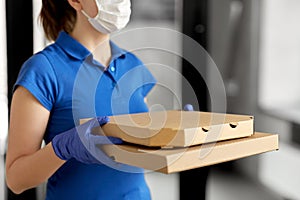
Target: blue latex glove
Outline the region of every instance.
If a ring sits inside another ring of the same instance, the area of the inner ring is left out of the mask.
[[[78,161],[87,164],[109,164],[114,162],[96,145],[111,144],[118,144],[122,143],[122,140],[118,138],[96,135],[91,134],[92,129],[98,126],[101,126],[109,122],[109,117],[96,117],[83,124],[73,128],[67,131],[55,136],[52,141],[53,148],[56,155],[63,160],[68,160],[74,157]]]
[[[185,111],[194,111],[194,109],[192,105],[190,104],[186,104],[183,109]]]

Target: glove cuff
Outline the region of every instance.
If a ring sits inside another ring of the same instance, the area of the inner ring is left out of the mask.
[[[62,153],[66,151],[64,151],[58,147],[62,147],[62,145],[58,143],[60,143],[59,135],[58,135],[54,137],[51,143],[52,145],[52,147],[54,151],[57,156],[58,157],[63,160],[68,160],[68,158]]]

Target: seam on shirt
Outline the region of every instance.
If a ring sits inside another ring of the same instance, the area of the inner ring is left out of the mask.
[[[44,52],[40,52],[42,56],[43,55],[45,57],[49,64],[51,68],[51,69],[53,72],[55,76],[56,88],[56,92],[53,104],[54,105],[56,104],[58,96],[59,96],[59,86],[58,77],[56,72],[52,63],[48,57]]]
[[[44,107],[49,111],[51,111],[52,107],[52,105],[49,100],[42,95],[39,94],[39,90],[37,88],[36,84],[34,84],[30,82],[23,79],[22,79],[15,85],[17,86],[21,86],[27,89],[41,104]]]

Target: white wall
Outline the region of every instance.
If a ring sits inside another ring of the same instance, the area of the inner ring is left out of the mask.
[[[5,1],[0,1],[0,36],[1,40],[0,57],[0,199],[4,199],[5,193],[5,183],[4,158],[3,154],[4,156],[5,151],[7,134],[8,130],[8,121],[7,88],[7,65],[6,42],[6,18]]]
[[[6,30],[5,1],[1,1],[0,4],[0,14],[1,12],[0,21],[0,37],[2,41],[1,44],[2,44],[0,50],[0,111],[1,109],[0,116],[0,155],[4,155],[4,149],[7,135],[8,125],[8,118],[7,97],[7,64],[6,43]]]
[[[260,67],[260,73],[259,80],[260,84],[259,93],[259,101],[262,106],[266,107],[273,106],[288,107],[288,105],[299,105],[300,99],[300,81],[299,77],[300,71],[300,28],[299,24],[300,14],[300,0],[287,0],[283,1],[279,0],[264,0],[262,3],[261,20],[262,18],[261,31],[261,42]]]
[[[299,188],[300,184],[300,175],[299,171],[300,167],[300,161],[299,157],[300,153],[300,146],[287,144],[282,142],[279,146],[280,148],[278,152],[271,153],[262,155],[260,157],[261,160],[260,165],[259,178],[264,185],[268,186],[271,190],[275,191],[283,197],[289,199],[299,200],[300,198]]]
[[[230,36],[230,5],[235,0],[211,0],[212,15],[210,19],[212,22],[210,29],[210,50],[214,59],[224,78],[227,91],[228,109],[232,113],[250,114],[255,116],[255,130],[265,132],[275,133],[279,134],[279,139],[280,143],[278,152],[270,152],[260,156],[254,156],[236,161],[235,163],[238,170],[246,175],[249,179],[260,183],[278,194],[288,198],[300,199],[300,197],[295,195],[299,190],[296,179],[299,179],[299,168],[293,166],[299,166],[300,161],[298,156],[299,149],[289,144],[291,128],[289,122],[281,117],[287,112],[285,108],[291,106],[291,110],[295,111],[299,107],[300,95],[300,80],[298,77],[300,73],[300,31],[298,23],[300,16],[300,2],[297,0],[265,0],[261,1],[253,0],[243,0],[243,13],[241,17],[242,21],[238,34],[232,39]],[[236,84],[237,87],[233,93],[228,86],[229,82]],[[232,52],[229,45],[231,44],[235,45]],[[231,62],[228,62],[228,56],[232,56]]]
[[[277,118],[273,127],[278,127],[278,122],[282,124],[284,122],[289,124],[291,122],[300,123],[300,81],[299,77],[300,71],[300,29],[299,25],[300,13],[300,2],[297,0],[262,0],[261,21],[260,66],[259,75],[259,105],[264,110]],[[284,197],[290,199],[300,199],[299,186],[300,174],[299,170],[300,166],[300,147],[292,144],[290,127],[287,125],[285,130],[278,128],[278,132],[280,135],[280,140],[279,151],[275,154],[265,155],[261,157],[259,178],[264,184]],[[268,125],[271,126],[271,123],[265,123],[264,126]]]

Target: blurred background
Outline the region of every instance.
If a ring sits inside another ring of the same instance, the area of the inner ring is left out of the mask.
[[[210,111],[210,92],[207,88],[207,84],[211,84],[217,91],[219,87],[211,76],[211,69],[207,62],[208,57],[204,56],[198,68],[190,64],[183,57],[200,53],[188,45],[185,40],[173,33],[182,33],[200,44],[214,61],[222,77],[226,94],[226,112],[231,113],[251,115],[255,116],[255,131],[279,133],[281,150],[213,166],[169,175],[149,172],[146,176],[154,200],[204,199],[211,200],[236,200],[240,199],[249,200],[260,199],[269,200],[300,199],[300,81],[299,77],[300,71],[300,0],[136,0],[132,0],[132,17],[127,29],[111,37],[123,48],[132,50],[142,59],[161,84],[152,91],[149,97],[149,106],[153,109],[158,109],[154,105],[158,103],[166,109],[181,109],[183,104],[192,103],[197,110]],[[23,62],[34,53],[40,50],[48,43],[37,20],[41,5],[41,0],[0,0],[0,38],[1,42],[0,57],[0,199],[23,199],[38,200],[43,199],[45,192],[44,186],[27,191],[20,195],[15,195],[6,188],[5,181],[5,173],[4,168],[6,140],[7,140],[9,108],[11,99],[11,90]],[[165,49],[174,49],[181,52],[183,56],[177,55],[171,52],[148,48],[133,49],[144,41],[157,45],[163,44]],[[161,31],[150,31],[144,27],[161,28]],[[173,73],[165,73],[166,66]]]

